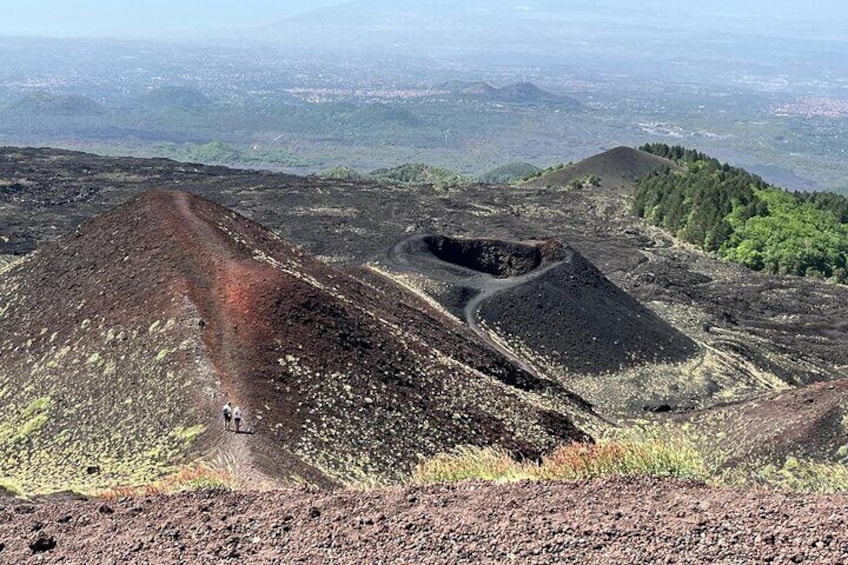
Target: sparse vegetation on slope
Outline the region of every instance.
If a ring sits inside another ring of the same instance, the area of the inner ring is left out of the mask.
[[[774,273],[831,278],[838,282],[848,282],[845,259],[848,254],[848,198],[831,193],[791,193],[767,184],[760,178],[741,169],[724,164],[703,154],[677,146],[655,144],[643,146],[642,150],[673,160],[680,166],[680,170],[667,170],[646,176],[638,184],[634,205],[634,212],[653,224],[667,229],[677,237],[753,269]]]
[[[462,447],[421,462],[412,475],[413,482],[426,483],[479,479],[499,481],[532,480],[568,480],[609,476],[669,476],[700,479],[712,485],[812,493],[848,492],[848,416],[841,416],[846,384],[841,382],[835,385],[817,385],[763,399],[751,407],[743,403],[689,414],[630,421],[619,427],[606,430],[596,444],[571,444],[563,446],[535,461],[518,460],[501,450]]]
[[[838,462],[823,462],[790,455],[781,461],[774,463],[764,463],[757,465],[747,464],[724,469],[711,475],[710,482],[715,485],[742,488],[768,489],[791,492],[828,494],[829,493],[848,493],[848,465]]]
[[[476,318],[483,330],[539,376],[523,373],[467,338],[471,332],[438,309],[462,315],[461,305],[474,293],[425,279],[423,272],[398,274],[397,282],[425,297],[427,304],[393,288],[376,268],[351,271],[367,284],[350,297],[347,276],[309,264],[306,274],[351,300],[334,300],[315,290],[293,302],[287,285],[280,294],[259,279],[224,277],[232,299],[255,297],[259,306],[238,322],[240,341],[227,358],[264,343],[269,349],[267,376],[251,379],[256,391],[272,391],[249,412],[262,416],[263,431],[242,439],[255,443],[279,433],[282,446],[342,482],[366,482],[376,468],[383,483],[408,474],[419,453],[427,457],[460,444],[485,445],[486,438],[504,439],[504,432],[529,426],[505,448],[534,458],[567,438],[549,437],[569,420],[596,438],[605,428],[562,400],[561,392],[576,392],[600,414],[620,420],[642,416],[680,418],[719,403],[752,417],[730,416],[696,424],[753,469],[784,468],[787,455],[818,464],[834,463],[835,450],[848,442],[837,427],[846,396],[838,381],[824,383],[821,395],[805,390],[786,411],[787,396],[767,403],[763,396],[845,376],[848,287],[795,277],[765,276],[692,250],[627,213],[635,174],[646,169],[678,166],[671,161],[631,148],[619,148],[576,164],[527,188],[474,184],[435,195],[431,186],[391,186],[181,164],[163,160],[111,159],[47,149],[8,148],[0,155],[3,249],[20,254],[65,233],[61,243],[72,256],[60,259],[60,270],[81,275],[62,278],[51,268],[40,270],[0,302],[15,317],[32,308],[14,299],[55,284],[46,303],[60,304],[55,323],[40,310],[10,325],[15,343],[1,353],[4,367],[40,379],[45,375],[17,358],[28,354],[37,363],[44,347],[41,328],[65,327],[82,339],[51,374],[69,377],[97,368],[99,363],[153,361],[153,383],[146,382],[149,371],[118,370],[110,385],[150,387],[156,399],[168,371],[190,363],[187,372],[175,372],[175,384],[211,370],[210,347],[198,340],[200,319],[210,328],[215,309],[207,304],[206,314],[154,306],[127,341],[107,340],[114,311],[158,299],[165,282],[188,276],[206,290],[221,258],[213,252],[208,262],[194,263],[207,249],[180,252],[181,243],[164,236],[188,216],[172,217],[170,230],[156,224],[155,213],[115,235],[116,226],[106,226],[93,249],[107,254],[103,265],[78,246],[86,234],[76,225],[151,186],[178,186],[235,207],[298,245],[301,267],[310,252],[350,266],[373,258],[412,231],[525,241],[543,234],[561,236],[622,289],[691,339],[702,349],[681,362],[653,363],[658,340],[645,338],[645,355],[621,372],[605,343],[610,337],[619,352],[634,353],[632,338],[650,334],[626,329],[618,313],[584,294],[601,280],[554,273],[547,282],[571,285],[563,295],[586,307],[587,321],[609,320],[613,328],[588,332],[570,315],[539,318],[562,299],[540,300],[549,283],[515,294],[503,319],[514,324],[518,305],[525,310],[528,331],[574,335],[564,346],[552,343],[535,352],[511,328]],[[213,439],[220,425],[194,436],[199,421],[166,424],[149,440],[174,443],[158,450],[143,436],[137,441],[156,456],[150,481],[172,471],[188,438]],[[279,256],[236,216],[203,206],[206,226],[225,226],[247,267],[254,251],[288,265],[289,251]],[[50,397],[46,423],[39,429],[38,409],[23,421],[33,438],[51,431],[65,399],[51,390],[31,390],[15,400],[10,420],[40,398]],[[280,296],[280,313],[268,317],[268,328],[281,320],[293,322],[280,339],[292,348],[281,351],[272,337],[252,341],[245,332],[275,301]],[[71,485],[80,477],[99,488],[105,479],[128,483],[103,464],[99,474],[88,475],[82,455],[67,461],[61,452],[50,471],[71,470]],[[56,248],[47,245],[0,275],[0,287]],[[582,190],[560,189],[592,173],[603,179],[600,187]],[[61,302],[75,291],[94,300],[105,291],[104,309],[89,301],[72,321],[83,298]],[[289,412],[276,407],[297,389],[308,399]],[[162,246],[172,246],[163,264],[193,267],[166,271],[152,253]],[[147,333],[156,320],[163,329],[171,318],[188,325],[171,327],[168,336]],[[301,415],[303,422],[277,429],[278,413]],[[436,423],[460,427],[461,437],[432,432]],[[367,301],[373,315],[362,319],[350,305]],[[118,438],[81,454],[127,446]],[[476,430],[452,416],[456,411],[482,423]],[[115,420],[83,432],[109,432]],[[289,429],[302,431],[300,441],[284,435]],[[423,354],[410,367],[410,348]],[[370,333],[381,324],[392,333]],[[247,362],[247,374],[256,375],[256,365]],[[220,238],[185,236],[193,242]],[[178,291],[178,303],[192,307]],[[175,209],[165,201],[156,210]],[[132,284],[120,289],[125,274]],[[178,349],[190,337],[190,349]],[[306,477],[298,470],[285,476]],[[22,486],[10,475],[12,488]]]
[[[0,396],[5,407],[0,422],[0,476],[18,485],[25,493],[41,493],[69,489],[90,492],[109,484],[141,484],[156,480],[173,468],[197,437],[196,413],[187,407],[190,402],[187,388],[198,378],[174,364],[174,358],[192,358],[197,351],[185,341],[183,351],[172,350],[170,341],[178,330],[171,325],[161,331],[120,330],[100,325],[85,324],[82,330],[46,332],[22,348],[23,355],[8,354]],[[9,353],[14,341],[5,341],[4,352]],[[24,373],[28,386],[17,385]],[[34,391],[50,395],[33,398]]]
[[[80,226],[76,232],[38,250],[0,276],[0,353],[3,357],[0,399],[7,408],[0,417],[0,474],[32,494],[72,488],[86,493],[116,485],[139,485],[158,480],[186,463],[207,458],[227,464],[234,451],[247,468],[274,479],[318,484],[389,483],[405,476],[418,459],[462,444],[495,445],[533,457],[564,441],[588,438],[570,419],[571,411],[593,419],[565,390],[543,395],[542,384],[474,339],[473,335],[380,276],[365,282],[319,262],[249,220],[214,203],[186,193],[153,190]],[[225,396],[238,402],[250,416],[250,434],[224,434],[217,419]]]
[[[573,179],[565,186],[573,189],[590,188],[597,187],[601,185],[601,179],[596,175],[592,174],[588,174],[581,178]]]

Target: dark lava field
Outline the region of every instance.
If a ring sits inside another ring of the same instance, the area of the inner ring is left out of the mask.
[[[37,495],[148,481],[175,463],[202,460],[234,475],[241,490],[275,490],[271,494],[209,491],[173,496],[81,501],[66,493],[25,501],[7,496],[0,501],[0,562],[145,562],[632,563],[845,562],[845,498],[715,489],[702,484],[648,479],[616,479],[555,484],[398,486],[361,492],[337,487],[399,485],[420,460],[462,445],[497,446],[517,458],[535,460],[562,442],[595,440],[638,421],[690,431],[705,451],[724,454],[717,470],[782,464],[789,457],[824,463],[840,462],[848,436],[848,287],[810,279],[759,274],[693,249],[631,215],[630,201],[636,178],[670,163],[623,146],[521,185],[407,186],[333,180],[148,159],[103,157],[52,149],[0,148],[0,399],[15,415],[1,418],[0,474]],[[237,401],[250,416],[247,434],[222,431],[217,412],[226,398]],[[573,187],[568,181],[598,175],[600,187]]]
[[[848,288],[792,277],[771,277],[714,259],[646,226],[628,212],[633,178],[663,164],[656,157],[626,148],[616,148],[558,173],[557,179],[537,179],[527,186],[472,185],[460,188],[386,186],[133,158],[108,158],[59,150],[8,148],[0,151],[0,254],[22,254],[75,229],[83,221],[104,212],[151,188],[180,189],[200,195],[247,216],[301,249],[336,267],[353,268],[367,264],[379,266],[388,251],[411,234],[510,241],[557,239],[574,249],[605,277],[682,334],[699,343],[744,375],[735,396],[762,393],[762,377],[792,386],[844,377],[848,368],[848,348],[843,347],[848,326]],[[726,387],[720,369],[700,389],[682,390],[661,403],[686,409],[714,404],[715,389]],[[593,189],[565,189],[570,174],[578,179],[590,171],[604,179],[601,186]],[[631,412],[635,402],[624,392],[607,407],[616,411]],[[418,273],[413,283],[428,289],[427,275]]]

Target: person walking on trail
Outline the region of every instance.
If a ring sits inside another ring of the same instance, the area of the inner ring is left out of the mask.
[[[225,431],[230,430],[230,425],[231,423],[233,410],[230,402],[229,401],[223,406],[222,413],[224,421]]]
[[[236,406],[233,411],[233,418],[235,425],[235,432],[238,433],[240,432],[240,427],[242,418],[242,414],[240,406]]]

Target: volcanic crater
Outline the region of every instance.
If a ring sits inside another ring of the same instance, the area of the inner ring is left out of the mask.
[[[428,235],[423,237],[423,241],[430,252],[440,260],[500,278],[515,277],[529,273],[546,263],[562,259],[557,257],[556,251],[562,246],[540,243],[510,242],[492,239],[454,238],[442,235]]]
[[[848,444],[848,288],[819,281],[755,273],[683,246],[628,214],[633,178],[670,162],[622,147],[520,186],[471,185],[438,193],[431,186],[394,187],[132,158],[112,159],[52,149],[0,149],[0,178],[11,190],[0,191],[0,253],[27,254],[22,260],[0,255],[0,465],[3,560],[168,560],[434,561],[581,560],[603,564],[685,559],[694,562],[781,561],[846,562],[844,498],[714,489],[704,485],[647,479],[504,485],[478,483],[328,493],[305,487],[265,495],[203,491],[175,497],[78,502],[79,495],[57,494],[51,502],[13,500],[6,492],[94,491],[116,485],[147,483],[181,465],[200,461],[234,473],[241,488],[259,489],[293,483],[328,486],[407,480],[416,461],[459,445],[493,445],[527,459],[569,441],[588,441],[615,427],[607,416],[643,417],[687,437],[741,472],[791,460],[839,463]],[[243,405],[248,433],[224,432],[217,416],[225,397]],[[599,175],[602,186],[574,188],[570,180]],[[197,195],[150,188],[178,186]]]
[[[508,356],[527,367],[526,357],[545,358],[545,365],[557,365],[565,372],[603,374],[640,364],[685,361],[697,353],[698,347],[692,340],[665,322],[611,282],[576,250],[556,239],[520,241],[453,237],[429,234],[406,237],[391,248],[379,264],[395,274],[413,277],[419,289],[443,306],[447,311],[462,319],[479,335]]]

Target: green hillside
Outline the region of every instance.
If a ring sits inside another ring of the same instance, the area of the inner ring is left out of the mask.
[[[414,163],[401,165],[393,168],[383,168],[372,171],[369,176],[379,182],[384,182],[392,184],[403,184],[432,185],[438,188],[443,188],[466,185],[472,180],[461,174],[451,170],[422,163]]]
[[[382,168],[374,170],[369,173],[363,173],[346,166],[336,166],[321,171],[316,174],[318,178],[351,181],[374,182],[392,185],[432,185],[440,189],[466,185],[470,183],[472,179],[452,170],[424,163],[409,163],[390,168]]]
[[[831,279],[837,282],[847,283],[846,260],[848,253],[848,198],[831,192],[800,193],[787,191],[767,184],[759,177],[693,150],[662,144],[643,145],[642,150],[672,160],[681,167],[677,170],[668,169],[643,177],[638,183],[634,203],[634,212],[656,226],[663,227],[682,239],[729,260],[741,263],[754,270]]]
[[[12,105],[11,109],[22,115],[28,115],[89,117],[102,115],[106,113],[106,108],[97,102],[87,97],[76,95],[64,95],[43,91],[39,91],[21,98]]]
[[[506,184],[523,180],[528,178],[540,172],[542,169],[528,162],[514,162],[500,166],[485,173],[478,178],[479,182],[490,184]]]
[[[318,178],[327,179],[350,181],[365,182],[373,179],[368,174],[362,173],[351,167],[347,166],[336,166],[322,170],[315,174]]]

